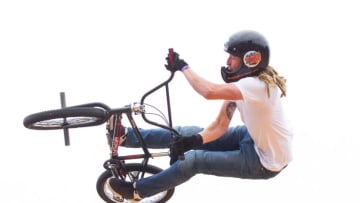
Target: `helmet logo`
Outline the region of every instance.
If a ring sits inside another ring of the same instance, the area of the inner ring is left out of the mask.
[[[251,51],[249,51],[244,54],[244,56],[243,60],[245,65],[250,68],[256,67],[261,61],[261,53],[253,50]]]

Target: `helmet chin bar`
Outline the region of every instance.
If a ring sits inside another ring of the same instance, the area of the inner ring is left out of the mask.
[[[227,83],[235,82],[243,78],[252,76],[256,76],[260,73],[262,69],[260,68],[252,68],[240,67],[238,70],[234,71],[229,71],[229,68],[224,66],[222,66],[221,69],[221,75],[224,81]]]

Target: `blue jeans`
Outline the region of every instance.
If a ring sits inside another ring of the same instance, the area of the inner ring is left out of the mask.
[[[185,155],[185,160],[179,160],[168,168],[157,174],[137,181],[136,186],[137,191],[141,197],[147,197],[176,186],[185,182],[198,173],[227,177],[232,177],[248,179],[267,179],[275,176],[280,172],[273,172],[266,169],[261,165],[259,158],[254,148],[254,143],[250,136],[246,126],[237,126],[229,128],[223,136],[212,142],[205,144],[200,149],[188,151]],[[149,148],[167,148],[172,140],[171,134],[168,130],[160,129],[140,129],[143,138]],[[202,128],[195,126],[174,127],[182,136],[189,136],[202,131]],[[125,146],[130,147],[140,147],[132,129],[130,127]]]

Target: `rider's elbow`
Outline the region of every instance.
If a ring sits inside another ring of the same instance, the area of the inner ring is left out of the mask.
[[[208,100],[215,99],[214,97],[214,93],[212,91],[208,90],[204,91],[200,93],[202,97]]]

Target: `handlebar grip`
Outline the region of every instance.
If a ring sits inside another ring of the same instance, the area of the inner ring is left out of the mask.
[[[173,65],[174,61],[174,52],[173,48],[170,48],[168,49],[169,53],[168,51],[168,56],[170,64],[171,65]]]

